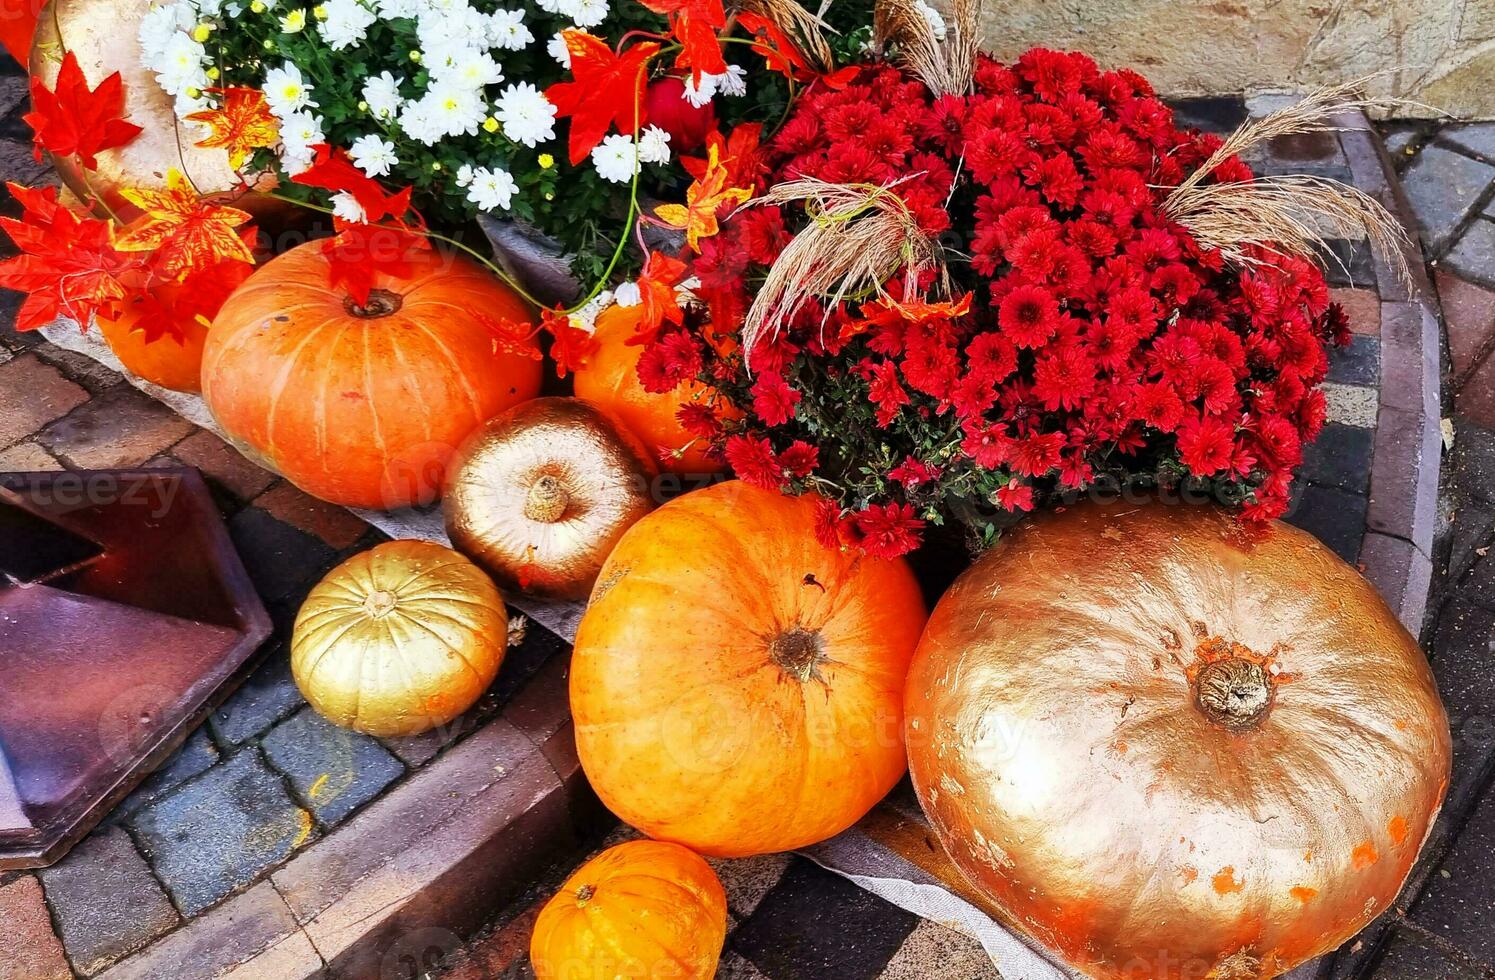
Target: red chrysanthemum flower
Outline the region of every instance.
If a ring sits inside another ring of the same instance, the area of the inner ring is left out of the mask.
[[[1218,418],[1207,416],[1189,416],[1178,429],[1178,448],[1180,457],[1185,466],[1196,476],[1207,477],[1217,474],[1229,465],[1233,451],[1233,432],[1231,426]]]
[[[998,321],[1007,338],[1018,347],[1034,348],[1041,345],[1053,336],[1057,323],[1057,307],[1052,294],[1040,287],[1029,285],[1022,285],[1008,293],[1000,303]]]
[[[913,505],[892,502],[884,504],[871,504],[856,515],[856,525],[861,537],[861,548],[873,557],[890,559],[899,557],[913,550],[919,545],[925,522],[918,517]]]

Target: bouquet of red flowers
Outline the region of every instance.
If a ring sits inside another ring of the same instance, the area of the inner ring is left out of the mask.
[[[801,97],[783,127],[751,158],[728,160],[731,181],[759,192],[692,255],[693,290],[710,314],[666,324],[646,337],[639,378],[653,392],[702,381],[715,393],[681,412],[690,431],[717,446],[740,478],[761,486],[822,495],[822,537],[885,557],[916,548],[927,525],[960,519],[988,543],[1012,517],[1055,495],[1120,484],[1195,485],[1260,520],[1285,511],[1292,472],[1325,420],[1326,344],[1348,341],[1347,321],[1305,246],[1316,241],[1312,222],[1286,216],[1273,202],[1294,184],[1257,185],[1231,143],[1180,128],[1144,78],[1130,71],[1102,71],[1085,55],[1034,49],[1009,66],[973,52],[967,70],[913,71],[878,62],[823,78]],[[1353,220],[1375,225],[1382,212],[1343,189],[1302,184],[1299,203],[1329,191]]]

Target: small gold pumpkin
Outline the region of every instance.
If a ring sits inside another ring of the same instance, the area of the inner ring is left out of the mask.
[[[548,397],[528,401],[486,423],[458,452],[445,493],[446,528],[456,548],[474,558],[504,586],[545,598],[580,599],[587,596],[605,560],[622,533],[653,508],[652,485],[657,470],[641,443],[613,425],[596,405],[576,398]]]
[[[453,550],[427,541],[404,540],[385,543],[342,562],[311,590],[298,614],[292,634],[291,663],[296,684],[311,705],[332,723],[370,735],[390,737],[418,734],[449,722],[473,705],[494,680],[506,650],[508,621],[501,593],[479,567]]]

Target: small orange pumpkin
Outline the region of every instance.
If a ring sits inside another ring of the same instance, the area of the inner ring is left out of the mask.
[[[204,355],[202,378],[204,399],[232,442],[312,495],[343,505],[383,509],[430,502],[438,496],[450,458],[465,438],[487,418],[537,395],[542,375],[539,361],[495,347],[490,329],[473,315],[521,323],[532,316],[529,307],[501,281],[469,260],[432,251],[412,253],[404,277],[376,272],[368,304],[358,305],[345,289],[330,285],[330,267],[319,242],[305,243],[268,262],[228,299],[215,319]]]
[[[99,316],[96,323],[110,349],[130,372],[143,379],[172,390],[195,393],[201,391],[200,373],[202,357],[209,329],[195,319],[181,323],[181,337],[165,334],[147,341],[145,333],[137,328],[141,314],[127,308],[118,319]]]
[[[575,395],[595,403],[619,425],[635,434],[660,460],[661,470],[683,476],[708,477],[725,471],[722,461],[709,455],[706,443],[683,428],[676,414],[683,405],[706,399],[711,389],[693,381],[662,394],[647,392],[637,378],[637,364],[644,348],[627,342],[634,337],[640,309],[611,306],[598,317],[594,334],[596,349],[574,375]],[[720,399],[713,407],[726,419],[740,418],[740,413]],[[664,456],[662,450],[675,450]]]
[[[713,977],[725,939],[727,923],[726,895],[718,877],[701,857],[680,845],[650,840],[635,840],[612,847],[583,865],[541,911],[531,937],[531,961],[538,980],[613,980],[617,978],[669,977],[684,980]]]
[[[622,537],[605,563],[575,639],[570,691],[579,757],[594,789],[614,813],[652,837],[681,843],[708,855],[739,856],[787,850],[824,840],[852,825],[903,776],[906,764],[900,727],[904,676],[925,618],[922,596],[908,565],[821,546],[814,532],[816,503],[731,481],[680,496],[639,521]]]

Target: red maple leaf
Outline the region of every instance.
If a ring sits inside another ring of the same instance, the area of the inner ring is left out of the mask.
[[[582,31],[567,30],[562,33],[571,58],[571,69],[576,81],[555,83],[546,90],[545,96],[558,110],[558,115],[571,117],[569,141],[570,162],[574,165],[581,163],[615,124],[623,134],[636,134],[642,113],[643,90],[648,74],[648,62],[661,47],[657,42],[644,42],[634,45],[621,55],[615,55],[601,39]]]
[[[738,23],[746,30],[756,36],[757,40],[752,46],[765,60],[769,68],[779,72],[791,79],[807,79],[815,77],[803,55],[793,41],[771,21],[754,13],[743,11],[738,14]]]
[[[754,187],[766,172],[767,168],[759,152],[762,125],[758,123],[744,123],[733,128],[725,138],[718,129],[707,134],[706,144],[708,158],[681,156],[680,163],[695,180],[705,179],[711,149],[715,148],[721,165],[728,173],[728,183],[733,186]]]
[[[432,248],[428,238],[402,227],[390,226],[346,225],[333,237],[323,241],[321,248],[330,265],[330,286],[346,288],[354,302],[361,305],[366,304],[377,274],[406,279],[413,273],[411,263],[416,253]]]
[[[95,154],[130,142],[142,131],[141,127],[123,120],[124,96],[121,74],[117,71],[103,80],[96,89],[90,90],[74,53],[70,51],[64,57],[54,90],[49,91],[39,78],[33,78],[31,87],[34,110],[23,117],[34,131],[39,156],[42,148],[60,156],[76,156],[82,165],[91,170],[98,166]]]
[[[694,80],[698,85],[703,73],[718,75],[726,72],[727,67],[722,54],[719,33],[726,25],[726,14],[721,0],[639,0],[643,5],[654,12],[668,16],[672,34],[681,43],[681,53],[677,56],[676,67],[690,69]]]
[[[549,354],[555,363],[558,377],[563,378],[586,364],[598,348],[598,343],[591,332],[573,324],[570,316],[562,309],[547,309],[541,311],[542,327],[553,336]]]
[[[676,287],[688,270],[685,262],[658,252],[651,252],[637,281],[640,294],[641,317],[637,328],[638,332],[628,343],[645,344],[666,321],[678,324],[683,320],[683,311],[679,305]]]
[[[391,218],[402,227],[411,228],[413,224],[405,219],[410,210],[411,187],[407,187],[392,195],[386,193],[382,185],[355,166],[342,148],[334,149],[325,143],[315,147],[315,159],[309,168],[291,178],[293,182],[334,192],[345,192],[351,195],[363,210],[365,223],[376,224],[386,218]]]
[[[146,344],[168,337],[180,340],[184,337],[186,325],[194,321],[209,325],[227,298],[254,270],[253,266],[237,260],[226,260],[191,271],[183,281],[156,281],[121,306],[121,316],[134,314],[131,330],[142,334]]]
[[[541,328],[526,321],[515,321],[508,318],[494,318],[482,312],[474,312],[474,318],[492,334],[493,350],[495,354],[509,354],[537,361],[543,360],[543,354],[538,343],[538,338]]]
[[[143,260],[115,250],[110,222],[81,217],[58,203],[55,188],[30,189],[13,183],[7,185],[12,196],[23,206],[21,218],[0,218],[0,226],[23,253],[0,262],[0,286],[29,293],[17,316],[16,329],[26,332],[46,325],[61,316],[70,317],[86,329],[96,313],[112,314],[145,277]]]

